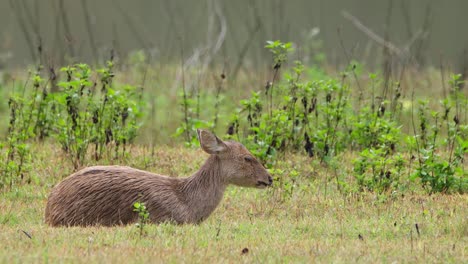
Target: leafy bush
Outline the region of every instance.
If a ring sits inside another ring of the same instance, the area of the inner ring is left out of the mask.
[[[329,165],[334,161],[336,156],[344,151],[358,151],[359,157],[353,161],[353,171],[359,189],[383,193],[399,188],[403,181],[402,176],[413,173],[413,179],[420,178],[422,186],[430,192],[466,191],[467,182],[463,164],[466,153],[466,125],[461,124],[461,106],[467,105],[465,96],[455,91],[459,84],[459,76],[454,76],[450,82],[453,91],[451,96],[443,101],[445,132],[447,136],[444,141],[437,140],[442,124],[438,113],[432,113],[432,119],[428,118],[426,103],[421,105],[418,113],[419,125],[413,124],[416,130],[414,144],[405,145],[400,112],[404,108],[401,99],[401,88],[398,82],[389,84],[395,86],[393,93],[375,91],[383,84],[377,74],[369,74],[370,85],[368,92],[360,90],[357,97],[353,97],[347,77],[352,71],[354,75],[356,66],[349,67],[338,79],[330,77],[304,82],[304,66],[297,61],[290,71],[285,71],[282,81],[276,76],[280,66],[285,64],[290,45],[279,42],[269,42],[266,48],[271,49],[274,57],[273,81],[267,83],[264,96],[261,92],[253,92],[250,98],[240,101],[241,108],[237,112],[228,130],[229,135],[239,138],[258,157],[270,167],[275,163],[276,154],[289,151],[304,152],[310,157]],[[419,163],[413,171],[410,165],[401,154],[401,150],[417,150]],[[453,118],[449,122],[450,109],[456,109]],[[446,150],[443,154],[437,153],[444,145]]]
[[[415,171],[412,176],[412,180],[420,179],[422,185],[429,193],[442,192],[446,193],[451,191],[468,192],[468,180],[467,173],[464,168],[465,157],[468,152],[467,136],[468,132],[468,125],[460,125],[460,111],[459,106],[468,99],[462,94],[458,92],[454,92],[453,98],[446,98],[442,103],[444,112],[429,111],[428,101],[419,101],[418,117],[419,123],[415,128],[415,136],[410,142],[412,149],[416,151],[418,163]],[[458,87],[458,82],[459,76],[453,76],[451,83],[454,90]],[[440,140],[441,131],[444,124],[447,131],[447,136]],[[447,151],[444,153],[440,153],[440,149],[445,146]],[[452,115],[452,108],[456,108]]]
[[[79,166],[86,158],[90,145],[94,145],[94,159],[99,160],[105,150],[110,153],[112,149],[117,157],[120,149],[125,152],[127,144],[135,138],[138,127],[137,118],[141,116],[141,104],[138,100],[135,87],[127,85],[118,90],[111,84],[114,77],[112,70],[113,63],[109,62],[106,68],[98,70],[102,88],[99,90],[96,83],[90,81],[91,69],[85,64],[80,64],[63,68],[61,71],[66,73],[68,79],[58,84],[63,88],[62,92],[54,94],[53,99],[54,103],[52,111],[56,121],[55,126],[56,132],[55,136],[65,152],[68,153],[75,167]]]
[[[8,100],[8,104],[10,111],[9,123],[6,140],[0,143],[2,149],[1,162],[1,169],[0,188],[7,187],[11,189],[16,182],[23,180],[30,170],[30,162],[31,158],[30,147],[28,143],[30,139],[35,137],[35,131],[38,126],[37,122],[34,126],[34,118],[40,116],[42,104],[37,102],[42,100],[38,92],[43,80],[39,74],[39,68],[33,75],[33,95],[29,98],[25,98],[20,95],[14,95]],[[28,177],[27,182],[31,181],[31,177]],[[45,96],[45,91],[41,94]],[[43,127],[41,131],[45,129]]]
[[[139,126],[138,119],[142,114],[143,103],[138,100],[134,87],[126,85],[118,88],[111,83],[114,77],[112,70],[113,65],[110,61],[105,68],[93,72],[87,64],[78,64],[62,68],[61,71],[65,76],[63,81],[58,82],[59,91],[53,93],[49,91],[52,85],[50,81],[45,82],[40,73],[40,67],[32,76],[32,91],[13,94],[9,100],[10,120],[6,141],[1,143],[6,149],[2,154],[2,177],[0,181],[1,186],[12,186],[18,177],[22,179],[29,169],[28,164],[31,157],[29,150],[29,142],[34,139],[42,141],[48,138],[56,139],[76,169],[85,162],[89,154],[90,147],[94,146],[93,156],[97,160],[101,159],[105,150],[109,154],[113,152],[117,158],[120,152],[125,154],[127,144],[131,143],[136,136]],[[100,89],[97,81],[91,81],[99,75]],[[24,89],[28,88],[26,83]]]

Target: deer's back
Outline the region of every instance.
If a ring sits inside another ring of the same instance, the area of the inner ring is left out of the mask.
[[[177,192],[179,179],[167,177],[128,167],[118,166],[97,166],[86,168],[73,174],[65,179],[54,188],[49,196],[45,214],[46,222],[54,226],[63,225],[67,226],[78,225],[84,226],[97,224],[107,226],[131,223],[137,219],[137,215],[133,210],[133,202],[140,201],[146,204],[153,222],[158,222],[168,220],[174,220],[179,221],[179,211],[184,211],[183,204]]]

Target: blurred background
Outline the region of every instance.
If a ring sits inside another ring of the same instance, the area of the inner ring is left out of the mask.
[[[466,33],[468,1],[460,0],[437,1],[433,0],[301,0],[260,0],[256,1],[242,0],[233,1],[221,0],[194,1],[176,0],[139,0],[135,1],[113,0],[92,1],[88,0],[28,0],[0,0],[0,69],[9,69],[40,63],[44,65],[55,66],[76,62],[101,63],[113,56],[120,59],[126,59],[137,51],[144,51],[155,63],[180,63],[182,57],[186,60],[200,60],[210,64],[224,65],[231,73],[255,67],[270,67],[271,56],[264,47],[267,40],[292,41],[296,46],[296,56],[306,63],[325,63],[330,67],[339,67],[353,60],[357,60],[371,68],[381,65],[385,57],[382,50],[392,53],[397,61],[409,61],[417,67],[446,65],[452,71],[466,75],[468,58],[468,37]]]
[[[329,170],[323,176],[326,191],[329,180],[336,181],[336,188],[341,193],[374,191],[386,194],[413,191],[412,183],[417,177],[428,192],[467,192],[466,161],[468,157],[468,37],[466,33],[468,0],[197,0],[0,0],[0,147],[0,184],[12,188],[16,182],[35,181],[24,174],[37,167],[35,146],[43,152],[45,168],[49,163],[49,152],[57,150],[65,154],[60,157],[75,169],[102,161],[113,165],[119,159],[126,164],[146,169],[156,165],[153,160],[159,160],[158,147],[164,145],[198,147],[197,129],[208,129],[220,136],[241,142],[270,169],[280,164],[291,152],[312,159],[304,162],[320,169],[326,164]],[[292,192],[296,177],[315,178],[308,165],[303,167],[306,173],[278,170],[275,175],[293,180],[282,182],[283,193]],[[134,165],[133,157],[144,157],[144,161]],[[176,159],[168,158],[165,167]],[[50,142],[50,148],[41,145]]]

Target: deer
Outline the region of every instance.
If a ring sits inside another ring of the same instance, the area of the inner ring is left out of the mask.
[[[144,203],[149,214],[149,221],[155,224],[166,222],[172,222],[176,224],[198,224],[207,219],[220,203],[228,185],[233,185],[263,189],[272,185],[272,178],[265,168],[241,143],[234,141],[223,141],[214,134],[206,130],[198,129],[197,134],[201,149],[210,155],[202,166],[191,177],[171,177],[129,167],[116,165],[87,167],[76,172],[65,178],[53,188],[49,196],[45,210],[45,222],[51,226],[106,226],[127,225],[138,221],[138,214],[133,211],[133,203],[138,202]]]

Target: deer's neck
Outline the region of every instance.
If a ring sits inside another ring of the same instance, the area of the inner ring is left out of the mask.
[[[192,220],[196,222],[200,222],[207,218],[215,209],[221,201],[227,185],[223,180],[221,173],[221,162],[219,157],[212,155],[197,172],[183,182],[182,189],[188,208],[192,213]]]

